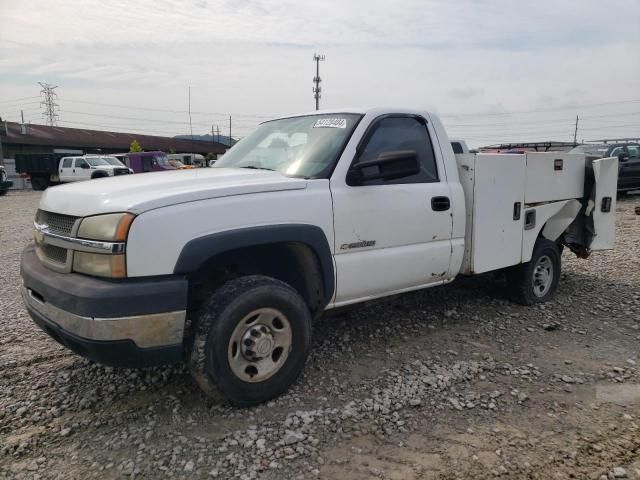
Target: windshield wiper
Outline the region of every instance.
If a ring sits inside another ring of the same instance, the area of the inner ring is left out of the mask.
[[[274,169],[264,167],[252,166],[244,166],[239,168],[254,169],[255,169],[271,171],[277,171]]]

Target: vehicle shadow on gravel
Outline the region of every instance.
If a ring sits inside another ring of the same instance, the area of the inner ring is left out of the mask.
[[[484,323],[500,323],[530,310],[531,325],[545,321],[564,305],[569,298],[593,296],[606,288],[612,293],[605,304],[618,302],[630,285],[609,279],[605,283],[598,277],[577,272],[564,273],[559,292],[554,302],[542,306],[526,307],[510,303],[504,294],[503,280],[490,275],[461,278],[449,285],[401,295],[330,313],[317,320],[314,325],[313,348],[307,365],[298,381],[287,394],[269,404],[269,415],[277,416],[294,405],[307,406],[334,404],[348,398],[353,383],[364,382],[381,375],[385,371],[411,360],[454,353],[461,358],[465,356],[463,344],[459,343],[461,336],[478,336],[478,329]],[[109,415],[115,410],[132,410],[157,409],[169,423],[177,411],[187,411],[198,422],[226,417],[225,422],[235,422],[225,414],[238,410],[224,402],[207,398],[194,384],[185,365],[132,370],[106,367],[71,355],[57,360],[56,382],[65,393],[64,411],[70,413],[90,409],[94,416]],[[44,407],[50,408],[51,398],[44,397],[40,401]],[[328,391],[337,394],[330,399],[325,397]],[[251,412],[264,408],[259,406],[247,410]]]

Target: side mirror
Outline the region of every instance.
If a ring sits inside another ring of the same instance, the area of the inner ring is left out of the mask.
[[[83,163],[82,165],[81,163],[81,168],[84,169],[88,169],[90,168],[89,164],[85,163]]]
[[[349,185],[361,185],[365,182],[379,179],[390,180],[404,178],[419,173],[420,167],[417,156],[416,151],[412,150],[399,150],[380,153],[376,159],[358,163],[352,166],[347,177],[347,181]]]
[[[623,152],[618,155],[619,162],[626,162],[628,159],[629,161],[629,154],[625,152]]]

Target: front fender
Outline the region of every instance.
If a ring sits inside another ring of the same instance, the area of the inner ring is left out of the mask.
[[[281,224],[250,227],[218,232],[202,236],[189,241],[182,249],[174,268],[174,273],[187,274],[197,271],[201,266],[214,256],[233,250],[249,247],[288,242],[295,242],[307,245],[317,255],[323,275],[323,285],[327,301],[333,297],[335,286],[335,275],[332,254],[328,241],[322,229],[318,226],[306,224]]]

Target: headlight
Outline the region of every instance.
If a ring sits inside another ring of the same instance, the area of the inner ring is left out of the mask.
[[[126,264],[125,255],[121,254],[116,255],[106,254],[99,254],[77,251],[75,251],[73,261],[73,270],[77,272],[95,276],[114,278],[124,278],[126,275]]]
[[[82,220],[78,229],[77,237],[88,240],[108,242],[125,242],[127,238],[131,224],[135,216],[129,213],[117,213],[87,217]],[[121,278],[126,277],[126,255],[121,253],[95,253],[75,250],[73,260],[73,271],[90,275],[111,278]]]
[[[129,213],[119,213],[113,214],[98,215],[84,218],[81,223],[77,235],[78,237],[92,240],[111,241],[126,241],[129,229],[134,218],[134,215]]]

